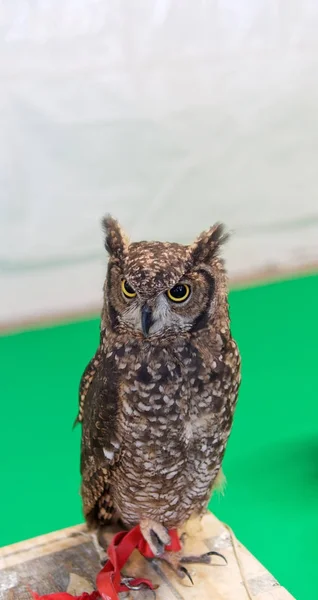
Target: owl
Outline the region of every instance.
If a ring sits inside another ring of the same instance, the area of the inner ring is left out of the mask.
[[[217,224],[201,234],[191,245],[145,241],[130,243],[116,220],[107,216],[103,221],[105,233],[105,246],[109,256],[102,311],[99,346],[81,378],[78,420],[82,423],[81,464],[83,511],[89,527],[98,527],[119,519],[128,529],[138,523],[145,539],[156,556],[163,556],[165,545],[169,543],[168,529],[181,527],[191,516],[203,514],[220,470],[233,419],[240,381],[240,357],[237,345],[231,336],[226,271],[219,252],[227,237],[223,225]],[[181,577],[184,573],[181,560],[174,568]]]

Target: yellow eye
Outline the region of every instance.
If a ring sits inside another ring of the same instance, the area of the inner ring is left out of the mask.
[[[168,289],[167,295],[170,300],[174,302],[181,303],[183,302],[189,297],[191,290],[190,286],[186,284],[177,284],[169,290]]]
[[[136,293],[130,284],[124,279],[123,281],[122,279],[121,286],[122,292],[125,297],[131,299],[135,297],[136,297],[137,294]]]

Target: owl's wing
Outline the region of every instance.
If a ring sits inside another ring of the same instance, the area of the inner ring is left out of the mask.
[[[90,385],[93,380],[98,368],[101,361],[101,352],[99,347],[94,356],[90,361],[86,367],[80,381],[79,390],[79,404],[78,413],[73,426],[74,427],[83,420],[83,416],[84,404],[88,389]]]
[[[81,455],[82,495],[84,515],[89,525],[110,521],[113,511],[113,505],[109,490],[111,468],[118,459],[120,450],[117,422],[118,404],[117,386],[114,377],[114,369],[110,359],[100,352],[96,360],[99,364],[93,365],[95,373],[92,374],[90,363],[84,373],[84,398],[82,406],[82,432]]]

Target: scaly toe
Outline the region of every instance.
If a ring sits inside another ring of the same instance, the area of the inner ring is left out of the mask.
[[[169,567],[173,571],[175,575],[181,579],[188,578],[192,585],[194,585],[193,580],[187,568],[182,564],[181,565],[181,560],[180,553],[169,552],[165,552],[159,559],[155,559],[161,561]]]

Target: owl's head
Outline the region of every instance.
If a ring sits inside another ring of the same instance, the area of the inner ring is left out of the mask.
[[[108,271],[104,289],[105,299],[103,314],[104,324],[114,330],[124,331],[133,336],[152,338],[198,331],[206,327],[220,312],[227,315],[227,283],[223,262],[218,256],[220,247],[228,237],[222,224],[217,224],[202,234],[189,246],[174,243],[152,242],[143,241],[136,243],[130,243],[116,220],[108,216],[102,221],[105,232],[105,246],[109,254]]]

